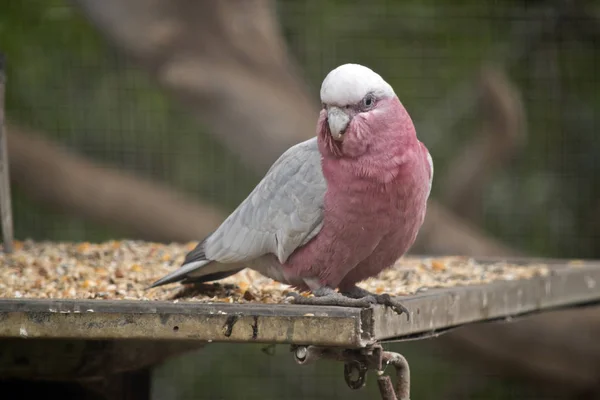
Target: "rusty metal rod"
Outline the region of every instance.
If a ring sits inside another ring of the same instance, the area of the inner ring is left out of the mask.
[[[0,52],[0,217],[2,225],[3,249],[5,253],[13,253],[13,241],[14,237],[11,198],[9,172],[8,154],[6,134],[5,129],[5,111],[4,107],[5,99],[5,83],[6,79],[5,68],[5,56]]]
[[[378,371],[377,383],[383,400],[410,400],[410,370],[408,362],[405,357],[398,353],[383,351],[381,345],[375,345],[364,349],[349,349],[313,346],[293,346],[292,349],[297,363],[303,365],[314,362],[320,359],[329,359],[344,362],[344,377],[348,386],[353,389],[360,389],[366,384],[366,374],[369,369]],[[395,371],[397,383],[395,389],[389,376],[383,375],[385,367],[389,365],[393,366]]]
[[[377,381],[382,400],[398,400],[396,394],[395,394],[393,385],[390,377],[386,375],[378,376]]]
[[[384,351],[382,354],[382,363],[386,364],[390,364],[395,368],[397,381],[396,384],[396,395],[398,400],[410,400],[410,368],[407,360],[402,355],[397,353]]]

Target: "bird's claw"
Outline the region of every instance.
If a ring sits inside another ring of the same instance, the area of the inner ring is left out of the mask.
[[[303,298],[303,296],[296,292],[288,292],[284,301],[284,302],[290,304],[290,303],[297,304],[301,304],[298,302],[301,302],[301,298]]]
[[[390,308],[399,315],[406,314],[408,320],[410,320],[410,314],[407,308],[401,304],[398,300],[392,297],[388,294],[381,294],[379,295],[370,293],[362,297],[356,298],[345,295],[337,292],[329,293],[325,295],[312,297],[305,297],[296,292],[289,292],[287,297],[291,299],[293,304],[304,305],[332,306],[363,308],[368,308],[372,305],[377,304],[383,305]]]
[[[373,295],[377,304],[380,304],[390,308],[399,315],[405,314],[407,316],[407,320],[410,321],[410,314],[407,308],[403,305],[395,298],[386,293],[378,295]]]
[[[397,297],[393,297],[386,293],[382,294],[376,294],[361,288],[357,286],[353,286],[345,291],[344,294],[349,297],[354,298],[369,298],[372,304],[378,304],[383,305],[390,308],[399,315],[406,314],[408,320],[410,321],[410,314],[407,308],[401,304]]]
[[[322,296],[309,297],[305,297],[295,292],[289,292],[287,296],[292,298],[292,303],[300,305],[332,306],[363,308],[368,308],[373,304],[373,300],[366,297],[357,299],[348,297],[336,292],[327,294]]]

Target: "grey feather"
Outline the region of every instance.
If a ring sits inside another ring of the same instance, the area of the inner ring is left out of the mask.
[[[150,287],[151,288],[175,282],[185,279],[189,273],[210,263],[211,261],[206,258],[204,247],[206,240],[203,240],[191,251],[187,254],[181,267],[177,270],[167,275],[153,283]]]
[[[186,254],[183,264],[184,265],[197,261],[202,261],[207,260],[205,252],[205,247],[206,239],[202,241],[194,248],[194,249]]]
[[[202,267],[212,262],[208,260],[204,260],[200,261],[197,261],[182,265],[178,270],[174,271],[153,283],[149,288],[152,288],[163,285],[180,281],[186,278],[190,272],[191,272]]]
[[[244,268],[236,269],[218,272],[211,273],[199,276],[196,277],[192,275],[188,275],[183,279],[181,281],[182,284],[193,284],[202,283],[219,280],[226,278],[235,274]]]
[[[204,281],[216,279],[234,274],[249,263],[258,270],[262,265],[261,259],[273,264],[263,256],[273,254],[280,263],[284,263],[297,248],[303,246],[318,234],[323,224],[323,207],[326,185],[321,166],[321,157],[315,137],[290,148],[273,164],[264,177],[249,195],[218,228],[187,255],[181,268],[156,282],[152,287],[179,280],[194,281]]]
[[[322,173],[321,160],[316,137],[294,146],[285,152],[274,164],[263,179],[251,193],[214,233],[206,239],[205,251],[208,258],[222,263],[245,262],[269,253],[276,255],[280,263],[284,263],[295,250],[309,241],[317,234],[321,227],[323,219],[323,202],[326,189],[326,183]]]

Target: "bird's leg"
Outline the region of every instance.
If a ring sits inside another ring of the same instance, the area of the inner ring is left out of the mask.
[[[371,299],[365,298],[352,298],[344,295],[327,286],[323,286],[311,291],[315,297],[305,297],[295,292],[288,293],[288,296],[293,297],[293,304],[309,305],[332,306],[366,308],[371,307],[369,306],[375,302]]]
[[[293,304],[312,305],[335,306],[347,307],[367,308],[374,303],[373,299],[363,298],[352,298],[344,295],[336,291],[331,287],[323,285],[315,278],[304,278],[305,282],[310,289],[314,297],[305,297],[295,292],[288,293],[288,296],[293,297]]]
[[[349,289],[341,292],[343,295],[353,299],[369,299],[373,303],[384,305],[391,308],[395,312],[400,315],[404,313],[406,314],[408,319],[410,319],[410,314],[407,308],[400,303],[397,297],[392,297],[388,294],[375,294],[370,292],[355,285]]]

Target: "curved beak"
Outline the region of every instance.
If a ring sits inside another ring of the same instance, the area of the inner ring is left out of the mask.
[[[340,108],[338,107],[332,106],[327,109],[327,119],[331,134],[334,140],[338,141],[342,141],[344,133],[351,119],[349,115]]]

